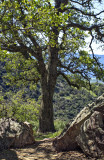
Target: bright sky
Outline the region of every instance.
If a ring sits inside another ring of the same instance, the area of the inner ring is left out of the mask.
[[[95,44],[93,44],[94,53],[97,55],[104,55],[104,48],[103,50],[99,48],[98,49],[99,45]]]
[[[92,49],[93,47],[94,54],[100,55],[104,55],[104,47],[104,43],[99,43],[93,42],[92,45]],[[86,38],[87,45],[88,47],[83,49],[85,49],[85,50],[89,51],[90,54],[91,52],[89,46],[91,40],[90,36],[89,38]],[[103,47],[101,47],[102,45]]]
[[[102,43],[98,44],[94,42],[93,41],[92,47],[94,51],[95,54],[100,55],[104,55],[104,44]],[[95,9],[96,13],[98,13],[103,10],[104,10],[104,0],[102,0],[101,4],[97,2],[99,1],[98,0],[94,0],[95,5]],[[91,39],[90,37],[86,39],[86,42],[88,42],[88,47]],[[102,17],[104,20],[104,13],[102,13],[101,15],[101,19]],[[87,49],[87,51],[89,51],[89,47],[85,49]],[[53,0],[50,0],[51,3],[53,3]],[[103,45],[103,48],[99,47],[102,45]],[[89,53],[91,53],[90,51]]]
[[[104,43],[97,44],[94,42],[92,46],[94,50],[94,53],[100,55],[104,55]],[[95,3],[95,9],[97,13],[98,13],[103,10],[104,10],[104,0],[102,0],[101,4],[99,3]],[[104,13],[102,13],[100,17],[103,18],[104,21]],[[99,48],[99,46],[100,46],[103,45],[103,48]],[[96,1],[95,0],[95,2],[96,2]],[[90,41],[90,38],[89,39]],[[88,40],[87,39],[87,41],[88,41]]]

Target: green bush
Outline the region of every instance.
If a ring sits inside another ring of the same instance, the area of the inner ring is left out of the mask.
[[[1,98],[0,103],[0,118],[5,117],[11,117],[17,119],[19,121],[23,121],[21,122],[26,121],[30,122],[32,121],[36,121],[38,120],[39,112],[39,104],[33,99],[25,97],[27,98],[23,99],[25,98],[22,98],[23,93],[21,90],[19,91],[15,94],[11,96],[10,95],[10,99],[9,97],[8,100],[3,99],[3,97]]]

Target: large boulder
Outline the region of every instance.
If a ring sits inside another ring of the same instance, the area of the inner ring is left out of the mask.
[[[79,136],[77,136],[76,140],[80,147],[86,155],[93,157],[99,158],[98,157],[104,156],[104,114],[103,114],[99,112],[95,111],[88,120],[85,121],[82,125],[80,129],[80,133]]]
[[[53,145],[57,151],[61,151],[72,150],[76,149],[78,146],[76,139],[76,138],[79,134],[80,132],[80,128],[81,126],[84,122],[86,120],[91,116],[92,112],[92,110],[91,110],[93,107],[94,103],[93,103],[91,104],[90,104],[86,107],[81,110],[81,111],[76,117],[67,130],[62,134],[61,135],[61,136],[56,137],[54,141],[53,140]]]
[[[32,127],[31,124],[27,123],[29,122],[20,123],[13,119],[9,118],[5,119],[7,118],[3,118],[1,119],[0,120],[0,150],[5,149],[12,147],[22,147],[28,144],[31,144],[35,142],[34,140]]]
[[[79,147],[84,151],[84,153],[93,157],[99,157],[104,154],[103,150],[104,150],[104,112],[104,93],[103,95],[97,98],[96,101],[84,108],[81,111],[76,117],[67,130],[60,136],[56,137],[54,141],[53,140],[53,145],[57,151],[75,150],[78,146]],[[97,136],[96,137],[96,138],[93,137]],[[97,152],[96,154],[94,153]]]

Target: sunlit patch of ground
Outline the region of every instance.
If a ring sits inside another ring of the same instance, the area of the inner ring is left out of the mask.
[[[44,141],[39,141],[35,142],[35,144],[27,146],[23,148],[19,149],[11,149],[5,150],[0,153],[0,160],[87,160],[91,159],[89,160],[95,160],[91,158],[87,158],[82,152],[78,151],[61,152],[56,152],[52,145],[52,141],[48,140],[42,140]]]

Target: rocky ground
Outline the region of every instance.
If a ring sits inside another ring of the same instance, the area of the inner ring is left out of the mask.
[[[95,159],[88,157],[86,157],[81,151],[77,151],[61,152],[56,152],[52,145],[52,140],[48,139],[45,139],[41,141],[37,141],[32,145],[30,145],[20,149],[11,149],[5,150],[0,153],[0,160],[90,160],[88,159],[92,160],[96,160]]]

